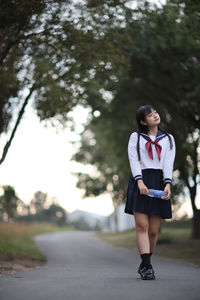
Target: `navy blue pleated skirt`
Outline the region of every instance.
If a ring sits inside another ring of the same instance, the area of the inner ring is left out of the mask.
[[[126,201],[125,208],[124,212],[132,215],[137,212],[159,216],[164,219],[168,219],[172,218],[171,200],[164,200],[159,198],[151,197],[145,195],[141,195],[139,191],[137,183],[131,173],[128,184]],[[158,169],[146,169],[142,171],[142,175],[144,184],[146,185],[148,189],[164,190],[163,175],[163,171]]]

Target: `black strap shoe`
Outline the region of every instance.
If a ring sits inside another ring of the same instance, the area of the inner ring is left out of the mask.
[[[146,269],[143,265],[142,263],[141,263],[138,269],[138,275],[139,273],[142,277],[142,274]]]
[[[151,267],[147,268],[145,267],[140,271],[141,275],[140,273],[142,279],[145,280],[154,280],[155,278],[155,274],[153,268]]]

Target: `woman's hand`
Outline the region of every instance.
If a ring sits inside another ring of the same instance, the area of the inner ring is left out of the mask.
[[[148,195],[149,192],[148,189],[144,183],[143,180],[142,181],[141,179],[137,181],[138,187],[141,195],[142,194]]]
[[[164,189],[164,192],[168,193],[167,194],[167,196],[163,199],[165,200],[169,200],[171,195],[171,186],[168,182],[168,185],[167,183]]]

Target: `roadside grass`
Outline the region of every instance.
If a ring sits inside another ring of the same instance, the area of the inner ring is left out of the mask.
[[[34,236],[41,233],[61,231],[70,231],[75,230],[67,226],[63,227],[59,227],[55,225],[48,223],[26,223],[19,222],[15,223],[0,223],[0,274],[9,271],[10,273],[16,271],[21,271],[27,268],[38,266],[44,264],[47,258],[43,257],[34,241]]]
[[[156,248],[154,254],[165,257],[175,259],[192,263],[200,265],[200,240],[193,239],[190,237],[191,233],[191,219],[186,221],[175,221],[169,222],[163,221],[161,227],[161,232],[160,232]],[[97,233],[97,237],[98,237],[104,241],[109,243],[113,245],[129,249],[135,251],[137,250],[135,229],[134,229],[123,232],[115,233]]]

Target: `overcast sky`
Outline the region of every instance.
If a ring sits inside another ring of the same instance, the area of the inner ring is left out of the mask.
[[[75,162],[70,161],[72,155],[75,151],[74,146],[69,142],[72,140],[78,140],[77,134],[72,133],[67,129],[57,132],[57,130],[49,126],[45,129],[44,122],[40,122],[31,105],[29,105],[22,120],[7,156],[0,168],[0,184],[4,185],[8,184],[14,187],[18,195],[27,204],[32,198],[34,193],[39,190],[43,192],[47,192],[50,197],[57,197],[60,204],[70,212],[76,209],[82,209],[105,215],[112,213],[113,209],[111,198],[107,195],[94,198],[81,199],[83,191],[76,188],[76,184],[77,178],[70,172],[82,172],[93,171],[93,167],[87,167]],[[87,119],[88,111],[78,106],[73,113],[76,123],[77,133],[82,129],[81,123]],[[0,146],[2,150],[7,138],[2,136],[0,142]]]

